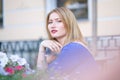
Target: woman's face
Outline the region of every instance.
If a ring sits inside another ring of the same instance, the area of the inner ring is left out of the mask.
[[[50,14],[48,22],[48,29],[52,37],[58,39],[64,38],[66,35],[66,30],[63,22],[59,15],[56,13],[54,12]]]

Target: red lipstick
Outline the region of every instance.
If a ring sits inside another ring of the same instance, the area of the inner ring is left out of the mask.
[[[57,32],[57,30],[51,30],[51,31],[53,34]]]

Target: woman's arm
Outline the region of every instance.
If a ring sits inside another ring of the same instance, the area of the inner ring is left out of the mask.
[[[51,54],[47,55],[46,52],[46,48],[49,48],[52,52],[56,52],[55,53],[60,51],[61,47],[61,46],[58,42],[51,40],[45,40],[43,41],[42,41],[39,48],[39,52],[37,62],[37,67],[40,68],[45,68],[46,65],[51,62],[56,58],[56,56]]]

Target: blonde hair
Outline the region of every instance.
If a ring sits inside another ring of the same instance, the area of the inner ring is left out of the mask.
[[[66,44],[73,41],[77,41],[81,42],[85,44],[85,42],[83,38],[82,34],[79,28],[79,26],[73,13],[67,8],[63,7],[59,7],[59,8],[54,9],[50,12],[49,13],[47,16],[46,23],[46,27],[48,34],[49,39],[54,40],[55,40],[50,34],[49,29],[48,31],[48,26],[49,16],[54,12],[58,14],[62,20],[62,22],[63,22],[67,32],[67,36],[65,41],[64,44]]]

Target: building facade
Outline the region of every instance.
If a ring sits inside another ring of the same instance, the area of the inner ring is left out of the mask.
[[[47,39],[47,37],[45,29],[45,22],[47,13],[51,10],[57,7],[62,6],[66,6],[70,8],[76,15],[78,17],[76,17],[80,28],[84,36],[88,42],[89,46],[91,49],[92,51],[92,43],[93,29],[93,25],[96,24],[96,32],[95,32],[97,36],[96,37],[97,43],[96,45],[97,53],[96,53],[98,57],[98,54],[103,61],[104,57],[114,55],[120,56],[120,13],[119,6],[120,0],[96,0],[96,6],[93,6],[93,4],[95,0],[76,0],[76,2],[73,1],[75,0],[1,0],[0,5],[0,22],[0,46],[1,50],[4,49],[5,49],[8,51],[12,51],[11,53],[22,53],[23,56],[28,56],[23,53],[26,53],[31,52],[31,58],[33,54],[34,55],[34,58],[36,58],[36,54],[35,56],[34,53],[37,53],[38,51],[39,44],[42,38],[43,39]],[[94,11],[93,10],[95,7],[96,9],[96,23],[93,22]],[[18,52],[14,49],[20,50]],[[34,47],[27,47],[29,46],[33,46]],[[34,64],[34,62],[30,63],[33,64]],[[25,51],[26,48],[26,52],[22,52]],[[36,52],[33,51],[35,50]]]

